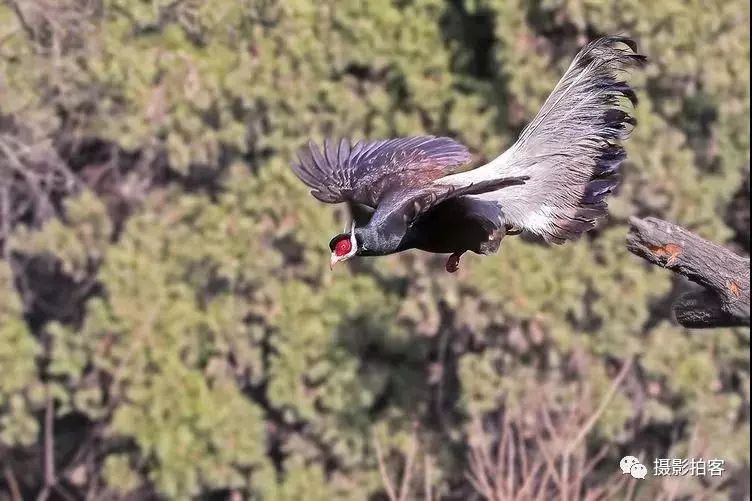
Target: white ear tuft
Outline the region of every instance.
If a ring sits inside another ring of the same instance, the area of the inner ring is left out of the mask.
[[[347,212],[345,216],[345,222],[343,232],[344,233],[348,232],[348,227],[353,226],[354,229],[354,223],[355,225],[352,215],[352,211],[350,210],[345,211]]]
[[[351,224],[350,237],[351,249],[351,253],[353,253],[357,252],[357,241],[355,235],[355,223],[353,220]]]

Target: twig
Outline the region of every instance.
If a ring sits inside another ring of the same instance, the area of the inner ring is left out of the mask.
[[[3,472],[6,483],[9,488],[12,501],[22,501],[21,492],[14,474],[12,470],[6,462],[3,466]]]
[[[410,447],[405,463],[405,472],[404,470],[402,481],[399,492],[399,501],[406,501],[409,493],[413,470],[414,461],[417,451],[417,435],[415,431],[412,436]]]
[[[27,21],[25,16],[22,10],[18,4],[15,0],[5,0],[5,2],[15,14],[22,28],[26,33],[30,40],[34,40],[36,36],[34,30]]]
[[[567,455],[582,441],[591,430],[610,403],[619,387],[633,365],[633,357],[625,362],[620,371],[612,383],[607,393],[601,401],[599,406],[580,430],[574,440],[570,442],[566,450]]]
[[[55,486],[56,482],[54,451],[54,403],[48,388],[47,393],[44,420],[44,452],[44,486],[37,497],[37,501],[44,501],[48,498],[51,491]]]
[[[380,475],[381,475],[385,490],[387,491],[387,495],[391,501],[398,501],[398,498],[395,492],[390,478],[387,472],[386,467],[384,461],[382,450],[379,443],[378,439],[374,438],[374,445],[376,453]]]
[[[424,491],[425,501],[433,501],[432,486],[432,469],[431,458],[426,454],[424,458]]]

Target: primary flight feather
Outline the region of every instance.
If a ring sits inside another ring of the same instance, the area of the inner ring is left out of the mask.
[[[528,232],[555,244],[574,239],[592,228],[608,212],[605,199],[618,183],[618,169],[626,156],[621,144],[636,124],[627,107],[637,102],[635,93],[621,77],[624,71],[645,61],[645,57],[636,53],[635,42],[623,37],[606,37],[594,41],[582,48],[537,115],[508,150],[487,164],[465,172],[455,173],[471,160],[467,148],[450,138],[427,136],[358,142],[325,140],[322,149],[311,143],[300,151],[293,170],[318,200],[328,203],[348,203],[354,219],[349,231],[331,239],[331,266],[355,255],[373,256],[390,254],[414,248],[436,253],[451,253],[446,270],[456,271],[461,253],[468,251],[484,254],[495,253],[504,235]]]

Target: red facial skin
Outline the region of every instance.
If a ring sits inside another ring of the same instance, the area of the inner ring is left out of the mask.
[[[335,250],[334,248],[335,255],[340,257],[345,255],[352,251],[352,247],[351,243],[349,239],[343,239],[338,241],[335,245]]]

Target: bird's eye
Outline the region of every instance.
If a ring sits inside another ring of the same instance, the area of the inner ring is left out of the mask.
[[[352,248],[352,245],[349,239],[341,239],[336,243],[334,247],[334,251],[337,256],[343,256],[351,252]]]
[[[336,236],[330,240],[329,245],[330,251],[334,252],[336,244],[345,236],[343,235],[338,235]]]

